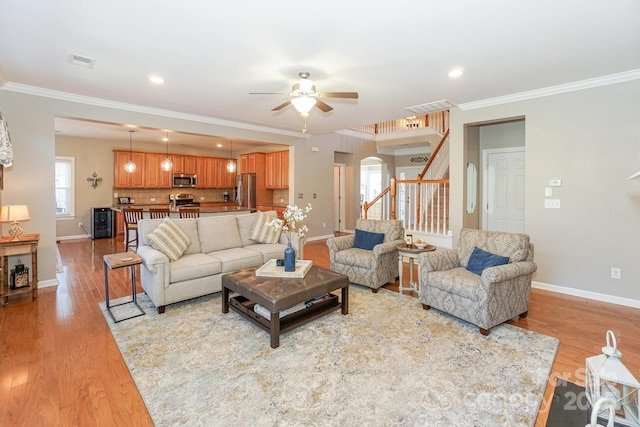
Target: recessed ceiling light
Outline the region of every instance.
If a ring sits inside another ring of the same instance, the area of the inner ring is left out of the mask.
[[[452,69],[448,74],[448,76],[454,78],[459,77],[463,74],[463,70],[461,69]]]
[[[164,79],[162,77],[155,75],[153,75],[149,77],[149,79],[150,81],[155,84],[162,84],[164,83]]]

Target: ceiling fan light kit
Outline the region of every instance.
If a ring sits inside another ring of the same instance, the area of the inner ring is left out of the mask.
[[[292,86],[292,90],[289,94],[281,93],[261,93],[253,92],[249,94],[277,94],[288,95],[292,98],[287,102],[283,103],[272,109],[272,111],[278,111],[292,104],[296,110],[300,113],[302,117],[307,117],[314,106],[324,112],[330,112],[333,108],[318,98],[337,98],[358,99],[358,92],[318,92],[313,81],[309,79],[310,73],[306,72],[299,72],[299,82]]]

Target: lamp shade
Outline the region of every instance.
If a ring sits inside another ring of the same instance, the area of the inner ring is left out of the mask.
[[[30,220],[29,210],[27,205],[8,205],[2,207],[0,211],[0,222],[15,222],[26,221]]]
[[[291,99],[291,102],[294,106],[298,112],[300,112],[304,116],[306,116],[316,103],[317,99],[306,96],[302,96]]]

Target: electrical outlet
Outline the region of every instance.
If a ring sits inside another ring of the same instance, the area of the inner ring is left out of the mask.
[[[78,227],[81,228],[83,227],[83,222],[81,221],[79,222],[78,223]]]
[[[323,228],[326,228],[326,222],[323,222],[322,225]]]
[[[617,279],[621,279],[621,269],[612,267],[611,270],[611,278]]]
[[[544,204],[545,202],[544,207],[548,209],[549,208],[557,208],[557,209],[561,208],[561,200],[559,199],[545,199]]]
[[[151,197],[150,200],[150,202],[155,202],[156,200],[156,198],[155,197]]]

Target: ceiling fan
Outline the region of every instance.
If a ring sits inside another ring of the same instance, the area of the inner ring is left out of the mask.
[[[300,81],[292,86],[292,90],[288,95],[292,98],[272,109],[271,111],[278,111],[292,104],[300,114],[304,117],[308,116],[309,112],[314,106],[324,112],[328,112],[334,109],[319,98],[341,98],[358,99],[358,92],[317,92],[316,87],[313,81],[309,79],[310,72],[300,72],[298,74]],[[287,95],[286,93],[249,93],[252,94],[272,94]]]

